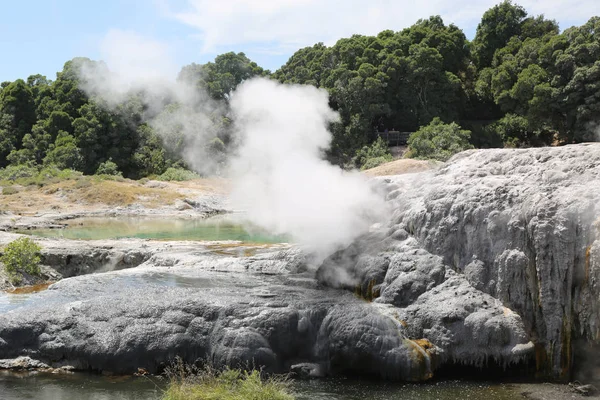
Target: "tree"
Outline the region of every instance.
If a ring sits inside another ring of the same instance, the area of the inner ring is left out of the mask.
[[[83,169],[84,161],[79,148],[77,146],[75,138],[65,131],[60,131],[57,136],[56,141],[49,148],[49,150],[43,161],[45,165],[54,165],[62,170],[67,168],[77,170]]]
[[[203,65],[193,64],[183,67],[178,76],[178,81],[196,86],[201,90],[206,92],[212,98],[216,100],[227,100],[232,92],[242,82],[255,76],[267,76],[270,72],[260,67],[243,53],[239,53],[229,52],[216,57],[214,62],[209,62]]]
[[[462,130],[458,124],[454,123],[446,124],[440,119],[436,117],[432,120],[430,124],[422,127],[417,131],[411,134],[408,141],[409,150],[407,157],[411,158],[432,159],[440,161],[447,161],[452,155],[465,150],[473,148],[469,141],[471,132],[467,130]]]
[[[480,69],[491,66],[493,57],[496,50],[503,48],[513,36],[518,36],[521,32],[521,26],[527,15],[527,13],[524,8],[518,5],[514,4],[509,0],[506,0],[501,3],[493,7],[484,13],[482,20],[478,26],[476,31],[476,35],[472,43],[473,56],[476,66]]]
[[[505,47],[495,52],[494,61],[497,67],[484,70],[480,75],[478,86],[482,93],[487,92],[507,115],[508,119],[495,125],[503,136],[514,145],[524,144],[529,145],[548,143],[556,139],[564,143],[570,143],[585,140],[590,132],[589,125],[593,123],[600,109],[600,49],[600,17],[592,17],[584,26],[571,28],[558,35],[555,29],[545,28],[537,31],[545,32],[543,36],[535,38],[529,37],[522,40],[516,37],[511,38]],[[538,18],[535,23],[542,26],[553,26]]]
[[[31,132],[31,128],[35,122],[35,106],[32,92],[30,88],[23,80],[19,79],[7,85],[0,93],[0,167],[7,165],[6,158],[11,151],[20,149],[24,135]]]
[[[433,117],[438,116],[448,120],[457,120],[463,115],[466,98],[464,91],[465,82],[459,76],[468,76],[464,72],[469,66],[469,47],[464,33],[454,25],[445,25],[441,17],[434,16],[428,19],[420,20],[414,25],[400,32],[384,31],[376,36],[355,35],[340,40],[330,48],[320,43],[299,50],[272,76],[283,83],[309,84],[326,89],[330,92],[330,104],[340,115],[341,121],[332,125],[333,139],[329,159],[342,164],[348,163],[362,147],[375,141],[374,131],[395,128],[410,131],[430,122]]]

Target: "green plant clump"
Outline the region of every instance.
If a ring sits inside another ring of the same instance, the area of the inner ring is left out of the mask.
[[[41,273],[40,266],[41,256],[40,258],[41,247],[32,240],[26,237],[22,237],[11,242],[6,246],[0,260],[4,265],[5,269],[13,282],[14,283],[20,282],[22,274],[26,273],[30,275],[39,276]]]
[[[45,185],[59,182],[65,180],[72,179],[76,179],[82,176],[81,172],[76,171],[69,169],[60,169],[55,166],[37,167],[31,167],[20,165],[14,166],[10,165],[5,168],[0,169],[0,183],[4,185],[15,184],[26,186],[36,185],[41,187]]]
[[[192,171],[181,168],[170,167],[162,174],[157,177],[157,180],[164,181],[184,181],[196,179],[200,178],[199,175]]]
[[[222,371],[217,371],[209,367],[194,371],[190,374],[191,367],[184,367],[179,363],[174,374],[170,371],[170,382],[163,395],[162,400],[282,400],[294,400],[294,396],[289,393],[286,379],[275,377],[262,379],[259,371],[246,372],[236,369],[226,369]]]
[[[392,161],[393,158],[388,149],[387,143],[380,137],[369,146],[364,146],[359,150],[358,150],[354,159],[356,166],[362,170],[364,170],[376,167],[384,163]]]
[[[411,134],[408,140],[409,152],[404,156],[408,158],[431,159],[445,162],[455,154],[465,150],[474,148],[469,141],[471,132],[467,130],[462,130],[458,124],[454,123],[446,124],[440,119],[435,117],[428,126],[423,126],[417,131]]]
[[[18,191],[15,187],[11,186],[6,186],[2,188],[2,194],[5,195],[10,195],[18,193]]]
[[[100,164],[96,171],[95,175],[121,176],[122,176],[122,174],[118,169],[118,168],[117,164],[110,159]]]

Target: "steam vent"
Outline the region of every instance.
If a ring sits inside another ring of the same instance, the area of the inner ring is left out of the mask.
[[[0,314],[0,365],[59,367],[127,374],[138,371],[159,372],[177,356],[190,363],[207,359],[218,365],[264,367],[266,371],[321,375],[365,375],[395,380],[422,381],[461,368],[519,374],[554,380],[567,380],[591,367],[587,354],[596,349],[600,338],[600,143],[547,148],[476,150],[460,153],[447,163],[426,172],[376,178],[389,207],[390,221],[373,229],[314,268],[298,247],[284,245],[268,246],[240,257],[190,242],[116,241],[89,242],[42,239],[43,261],[71,279],[64,279],[39,294],[39,300]],[[92,275],[94,254],[121,261],[118,270]],[[0,232],[0,242],[9,242],[12,234]]]

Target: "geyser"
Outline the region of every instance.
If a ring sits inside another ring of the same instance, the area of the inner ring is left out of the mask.
[[[282,85],[268,79],[256,78],[243,83],[232,96],[231,104],[241,145],[230,160],[230,176],[233,182],[232,201],[236,208],[245,210],[251,222],[277,234],[289,234],[296,241],[323,257],[350,242],[368,229],[370,225],[383,219],[385,207],[383,199],[372,190],[365,177],[357,172],[346,172],[324,160],[322,154],[332,141],[327,126],[339,117],[328,105],[328,95],[326,91],[310,86]]]
[[[318,261],[366,232],[373,223],[381,221],[386,214],[384,201],[372,188],[367,179],[357,172],[346,172],[324,160],[323,153],[330,146],[331,134],[327,127],[339,117],[329,106],[327,91],[310,86],[283,85],[260,77],[242,83],[232,95],[228,107],[211,99],[197,88],[169,79],[170,63],[163,59],[159,63],[126,61],[137,59],[136,55],[142,51],[148,61],[147,49],[156,49],[161,58],[168,57],[161,44],[124,31],[111,31],[102,43],[103,55],[114,69],[110,71],[106,68],[81,68],[82,88],[91,95],[101,99],[106,107],[115,108],[133,93],[145,105],[147,121],[162,138],[167,146],[173,141],[172,134],[176,130],[183,136],[182,155],[191,168],[205,174],[224,168],[232,181],[232,201],[234,208],[246,211],[249,222],[276,234],[285,234],[314,254]],[[237,144],[225,161],[215,159],[207,150],[215,134],[213,119],[215,114],[228,114],[234,121],[233,142]]]

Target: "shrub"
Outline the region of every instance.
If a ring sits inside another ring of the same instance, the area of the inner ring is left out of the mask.
[[[361,168],[361,170],[365,170],[369,169],[374,168],[380,165],[388,162],[392,160],[386,157],[376,157],[374,158],[369,158]]]
[[[355,165],[362,170],[368,169],[393,160],[392,156],[389,152],[387,144],[380,136],[378,139],[373,142],[370,146],[364,146],[359,150],[357,152],[354,158]]]
[[[0,180],[9,181],[15,181],[19,179],[26,178],[30,178],[36,176],[38,173],[38,169],[34,167],[23,165],[10,165],[5,168],[0,169]]]
[[[508,113],[504,117],[492,124],[486,127],[487,132],[496,134],[501,137],[505,147],[537,146],[550,144],[552,140],[552,134],[549,132],[538,127],[532,127],[527,118],[515,114]]]
[[[157,180],[166,181],[183,181],[201,178],[197,173],[186,169],[170,167],[162,174],[157,177]]]
[[[0,258],[8,274],[13,282],[20,282],[22,274],[26,273],[30,275],[39,276],[41,272],[39,264],[41,260],[40,255],[41,247],[28,237],[22,237],[11,242],[5,247],[4,252]]]
[[[181,360],[174,371],[169,369],[170,382],[163,395],[162,400],[210,400],[214,399],[225,400],[293,400],[294,398],[288,391],[288,385],[285,379],[274,377],[262,379],[259,371],[246,372],[236,369],[226,369],[220,372],[209,367],[198,369],[182,366]]]
[[[12,186],[7,186],[2,188],[2,194],[5,195],[10,195],[18,193],[18,190]]]
[[[121,172],[118,169],[118,168],[117,164],[110,159],[100,164],[97,169],[95,175],[101,175],[118,176],[122,176]]]
[[[0,169],[0,182],[6,182],[17,183],[24,186],[34,185],[43,186],[46,184],[55,183],[62,180],[75,179],[83,175],[81,172],[69,169],[60,169],[54,165],[50,165],[40,169],[21,165],[15,166],[8,166],[4,169]]]
[[[432,159],[440,161],[447,161],[452,155],[465,150],[473,148],[469,141],[471,132],[467,130],[461,130],[460,126],[456,123],[446,124],[437,117],[432,120],[430,124],[422,127],[417,131],[410,135],[408,142],[409,150],[405,156],[409,158]]]

